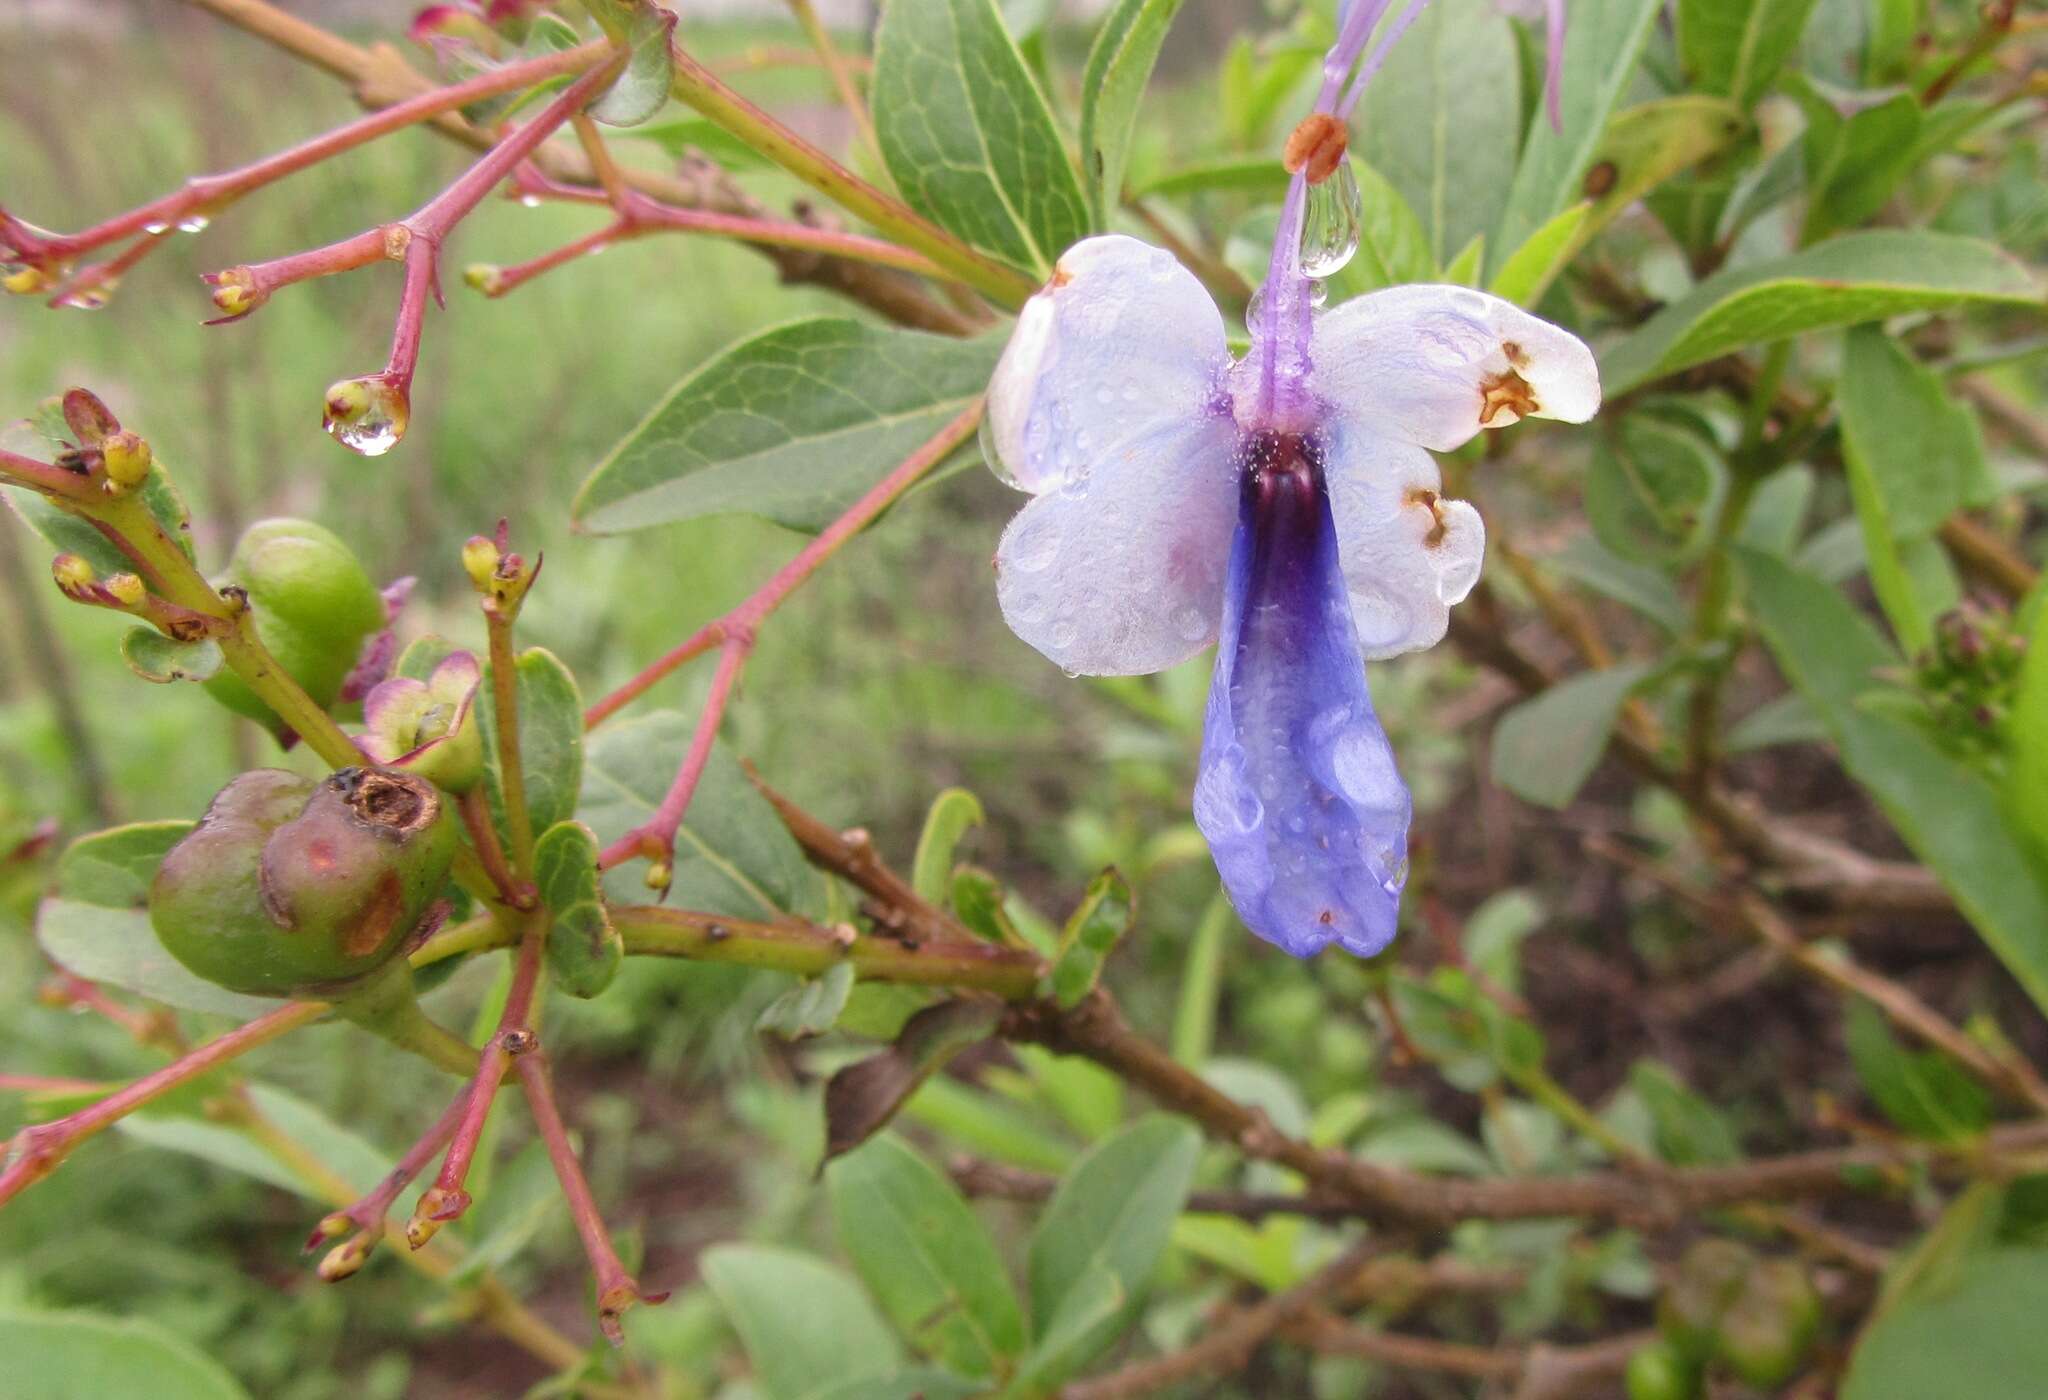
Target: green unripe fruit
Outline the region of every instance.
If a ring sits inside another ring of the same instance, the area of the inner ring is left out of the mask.
[[[385,625],[384,601],[357,559],[341,539],[316,523],[294,519],[270,519],[253,524],[238,543],[224,581],[245,590],[253,608],[258,635],[283,668],[323,709],[333,705],[367,638]],[[225,670],[206,682],[207,691],[228,708],[274,728],[277,718],[236,674]]]
[[[1794,1259],[1777,1258],[1758,1263],[1745,1282],[1741,1292],[1721,1319],[1717,1356],[1734,1374],[1750,1386],[1773,1390],[1796,1374],[1817,1333],[1821,1317],[1819,1299],[1803,1268]]]
[[[403,773],[349,768],[318,781],[271,769],[240,775],[217,795],[200,824],[166,855],[152,884],[149,903],[153,926],[166,949],[195,974],[231,990],[259,996],[330,995],[385,964],[404,947],[447,878],[457,837],[454,816],[430,783]]]
[[[1671,1343],[1659,1340],[1641,1347],[1630,1357],[1625,1374],[1627,1400],[1693,1400],[1699,1393],[1700,1372],[1698,1366],[1689,1360]]]
[[[1737,1297],[1757,1258],[1748,1248],[1728,1240],[1707,1239],[1694,1244],[1683,1257],[1673,1278],[1659,1298],[1656,1321],[1665,1338],[1688,1357],[1703,1358],[1713,1351],[1722,1319]]]

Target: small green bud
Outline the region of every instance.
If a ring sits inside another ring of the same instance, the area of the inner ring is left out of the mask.
[[[1740,1292],[1721,1319],[1716,1355],[1744,1382],[1761,1390],[1773,1390],[1796,1374],[1819,1330],[1820,1302],[1802,1266],[1794,1259],[1774,1258],[1761,1262],[1751,1271]]]
[[[194,973],[228,989],[260,996],[329,995],[375,971],[402,949],[445,882],[455,849],[455,822],[433,786],[409,775],[351,767],[318,782],[274,769],[242,774],[219,793],[199,826],[167,854],[152,884],[149,903],[153,926],[167,950]]]
[[[75,596],[82,591],[93,587],[97,582],[97,576],[90,563],[81,556],[70,553],[61,553],[52,559],[52,575],[59,588],[70,596]]]
[[[40,268],[29,264],[5,263],[0,265],[0,287],[9,293],[19,295],[34,295],[46,289],[51,283],[49,276]]]
[[[1640,1347],[1630,1358],[1624,1375],[1628,1400],[1693,1400],[1699,1393],[1700,1369],[1668,1342],[1659,1340]]]
[[[1704,1239],[1693,1245],[1682,1258],[1676,1274],[1658,1300],[1657,1322],[1666,1339],[1688,1356],[1701,1359],[1713,1352],[1722,1318],[1733,1303],[1756,1260],[1749,1248],[1725,1239]]]
[[[502,269],[496,265],[484,263],[474,263],[465,268],[464,280],[471,288],[487,296],[496,296],[501,289]]]
[[[260,521],[244,533],[229,564],[227,583],[243,591],[254,610],[258,636],[286,671],[322,709],[333,705],[366,640],[385,625],[383,598],[346,544],[331,532],[310,521],[282,518]],[[275,728],[278,722],[267,706],[232,671],[223,671],[205,683],[208,693],[230,709]]]
[[[109,486],[116,494],[124,494],[141,486],[148,479],[153,459],[152,450],[146,441],[131,431],[123,430],[108,435],[100,444]]]
[[[201,278],[211,287],[211,299],[224,320],[239,319],[260,307],[268,298],[268,294],[256,288],[253,271],[244,265],[205,275]]]
[[[490,592],[501,557],[497,545],[488,537],[477,535],[472,537],[464,544],[461,555],[462,565],[474,588],[481,592]]]

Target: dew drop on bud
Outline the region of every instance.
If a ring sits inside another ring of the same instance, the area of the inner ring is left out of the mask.
[[[1359,246],[1363,203],[1350,162],[1339,163],[1329,178],[1307,188],[1307,201],[1302,226],[1301,271],[1311,279],[1329,278],[1348,264]]]
[[[403,390],[377,375],[335,382],[326,393],[323,425],[326,431],[344,446],[364,456],[379,456],[390,450],[404,435],[409,421],[409,402]]]

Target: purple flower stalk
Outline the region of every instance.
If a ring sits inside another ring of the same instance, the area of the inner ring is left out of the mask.
[[[1010,524],[996,553],[999,599],[1012,630],[1072,674],[1140,674],[1170,667],[1218,643],[1193,809],[1236,910],[1255,934],[1301,957],[1335,944],[1363,957],[1382,951],[1396,931],[1412,803],[1370,699],[1363,662],[1435,645],[1481,571],[1484,526],[1468,503],[1443,499],[1432,451],[1452,451],[1479,431],[1535,415],[1582,423],[1599,407],[1597,368],[1583,342],[1499,299],[1460,286],[1397,286],[1319,312],[1300,249],[1311,174],[1329,175],[1332,159],[1302,162],[1289,188],[1267,281],[1249,317],[1250,352],[1233,361],[1222,316],[1199,282],[1167,252],[1119,235],[1088,238],[1061,257],[1051,282],[1028,303],[989,387],[987,437],[997,471],[1034,497]],[[1342,85],[1388,0],[1357,0],[1342,20],[1309,133],[1343,139],[1334,119],[1419,3],[1396,20],[1347,96]]]

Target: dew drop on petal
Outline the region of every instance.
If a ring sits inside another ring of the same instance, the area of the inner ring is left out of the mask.
[[[1174,612],[1172,619],[1177,632],[1186,640],[1192,642],[1204,640],[1209,634],[1209,622],[1202,610],[1192,605],[1184,605]]]
[[[1302,227],[1301,272],[1313,279],[1328,278],[1346,266],[1359,248],[1363,202],[1349,161],[1339,163],[1329,179],[1309,187]]]
[[[983,413],[977,432],[977,445],[984,464],[993,475],[1006,486],[1014,490],[1027,490],[1023,480],[1005,464],[997,445],[991,415]],[[1032,451],[1027,443],[1027,453]]]
[[[1020,572],[1033,573],[1042,571],[1050,566],[1058,556],[1060,540],[1058,530],[1045,520],[1034,520],[1025,524],[1018,532],[1007,552],[1006,563]]]

